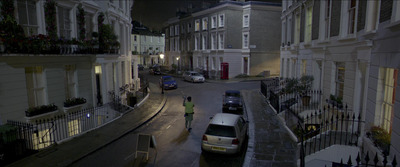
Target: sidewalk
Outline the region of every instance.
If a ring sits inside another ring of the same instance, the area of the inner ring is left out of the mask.
[[[272,109],[264,97],[260,92],[260,90],[246,90],[242,92],[244,99],[249,120],[249,143],[248,148],[243,166],[246,167],[297,167],[297,144],[293,139],[286,127],[279,117]]]
[[[148,98],[138,107],[122,116],[122,117],[102,127],[72,139],[69,141],[51,147],[41,151],[38,153],[25,158],[9,165],[11,167],[29,166],[32,167],[46,167],[67,166],[96,151],[129,133],[136,129],[147,122],[162,110],[166,102],[166,98],[161,92],[156,84],[150,84],[150,90]]]

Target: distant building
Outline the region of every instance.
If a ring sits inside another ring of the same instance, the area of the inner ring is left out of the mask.
[[[178,66],[178,70],[196,70],[202,72],[211,78],[219,79],[221,72],[221,63],[225,62],[229,64],[229,79],[241,74],[252,75],[257,75],[267,70],[272,74],[279,75],[279,46],[276,42],[280,37],[281,29],[279,25],[281,10],[281,4],[261,2],[242,2],[226,1],[202,10],[191,13],[183,14],[168,20],[165,30],[166,38],[166,62],[170,65],[174,64]]]
[[[160,59],[160,54],[165,52],[165,35],[160,33],[151,32],[148,28],[142,26],[140,27],[133,27],[132,36],[131,38],[132,42],[131,41],[132,54],[138,56],[138,60],[137,62],[138,64],[142,64],[145,66],[151,66],[155,64],[161,64],[162,62]]]
[[[400,153],[400,131],[399,127],[400,121],[400,79],[399,75],[400,63],[400,1],[394,0],[370,0],[366,1],[360,0],[326,0],[322,1],[302,0],[283,0],[281,23],[282,27],[281,50],[281,78],[299,78],[305,75],[312,75],[315,79],[313,85],[315,89],[323,90],[323,102],[333,96],[342,99],[351,113],[360,114],[365,122],[362,126],[362,132],[359,139],[362,143],[364,154],[367,150],[374,154],[377,149],[366,135],[374,126],[382,128],[390,135],[390,158]],[[379,156],[382,162],[382,152]]]

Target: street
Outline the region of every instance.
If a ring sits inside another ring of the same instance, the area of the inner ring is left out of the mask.
[[[137,134],[150,134],[154,136],[156,140],[156,149],[151,149],[149,161],[140,165],[143,166],[191,166],[195,167],[200,166],[242,166],[245,155],[245,150],[239,155],[234,155],[202,154],[201,149],[201,139],[211,117],[222,110],[222,96],[224,91],[230,89],[242,90],[257,89],[260,82],[248,82],[226,83],[215,82],[197,83],[186,82],[179,78],[175,78],[178,84],[178,88],[171,90],[164,90],[165,94],[168,98],[167,102],[163,110],[154,118],[146,124],[138,129],[122,137],[118,140],[104,147],[98,151],[83,158],[71,166],[132,166],[139,158],[135,161],[135,153],[137,138]],[[184,107],[182,106],[183,96],[191,96],[194,104],[194,119],[192,123],[192,129],[190,133],[184,128]],[[146,77],[150,82],[158,84],[160,76],[149,75],[145,73]],[[247,119],[246,111],[243,116]]]

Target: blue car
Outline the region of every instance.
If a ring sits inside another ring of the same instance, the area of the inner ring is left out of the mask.
[[[162,76],[160,79],[159,84],[161,88],[163,85],[164,89],[170,89],[175,88],[175,90],[178,86],[175,80],[172,76]]]

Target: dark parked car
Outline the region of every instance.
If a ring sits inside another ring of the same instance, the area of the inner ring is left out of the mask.
[[[223,96],[223,113],[230,113],[239,114],[243,114],[243,100],[240,91],[236,90],[227,90]]]
[[[142,64],[138,64],[138,69],[139,71],[143,71],[144,70],[144,66]]]
[[[159,81],[159,84],[161,88],[163,85],[164,89],[170,89],[175,88],[175,90],[178,86],[175,80],[172,76],[162,76]]]

